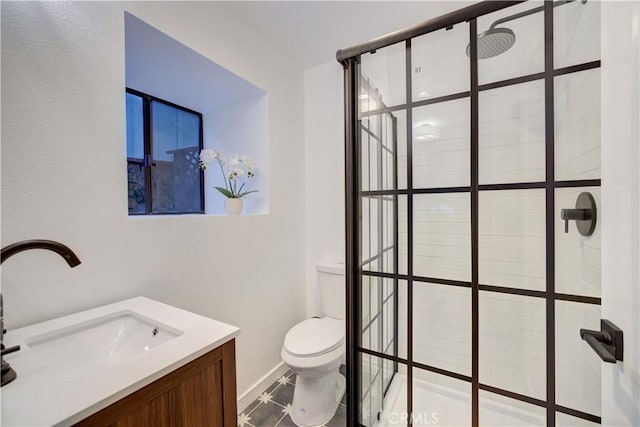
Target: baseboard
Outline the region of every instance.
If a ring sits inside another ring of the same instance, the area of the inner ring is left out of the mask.
[[[280,377],[288,371],[288,367],[282,361],[268,373],[241,395],[238,398],[237,406],[239,414],[250,404],[259,397],[262,392],[263,392]]]

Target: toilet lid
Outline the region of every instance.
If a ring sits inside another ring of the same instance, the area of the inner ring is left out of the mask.
[[[343,321],[327,318],[313,318],[304,321],[294,326],[287,334],[284,341],[284,348],[290,355],[305,357],[319,355],[329,352],[337,348],[344,342],[345,330],[345,324]]]

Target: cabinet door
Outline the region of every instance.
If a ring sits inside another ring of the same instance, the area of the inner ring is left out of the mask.
[[[77,423],[74,427],[235,427],[237,418],[235,370],[235,340],[231,340],[195,360]]]
[[[202,427],[206,426],[215,427],[223,427],[223,392],[222,369],[222,360],[219,360],[190,377],[186,379],[175,388],[176,398],[176,415],[177,425],[185,427]]]

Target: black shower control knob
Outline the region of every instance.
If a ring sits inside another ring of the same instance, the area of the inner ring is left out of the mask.
[[[595,200],[590,192],[583,192],[577,197],[575,208],[571,209],[561,209],[561,219],[563,219],[565,223],[565,233],[569,233],[569,221],[575,221],[579,233],[584,236],[591,236],[595,230],[597,215],[597,210]]]

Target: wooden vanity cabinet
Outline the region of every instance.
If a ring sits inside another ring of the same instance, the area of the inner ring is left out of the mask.
[[[81,421],[75,426],[142,427],[235,427],[237,421],[235,354],[235,339],[217,348]]]

